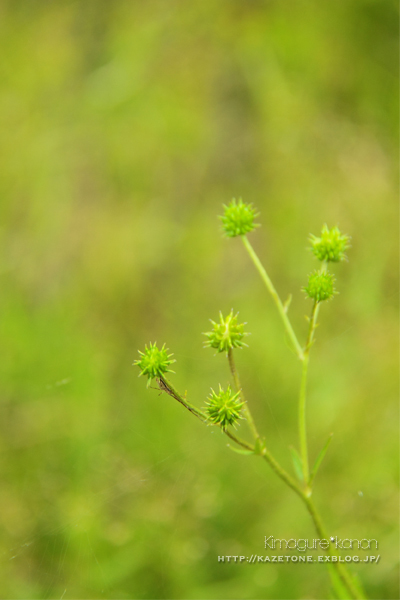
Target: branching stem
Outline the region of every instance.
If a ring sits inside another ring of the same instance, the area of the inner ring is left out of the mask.
[[[301,499],[305,505],[312,519],[319,538],[329,540],[324,528],[320,517],[307,490],[304,491],[297,483],[281,466],[266,447],[263,442],[259,453],[283,482],[291,488]],[[195,416],[205,423],[207,420],[207,416],[187,401],[172,385],[172,384],[163,377],[157,380],[161,390],[177,400]],[[364,598],[354,584],[350,575],[344,565],[337,561],[330,563],[330,566],[335,569],[343,584],[355,600],[362,600]],[[233,441],[245,449],[253,452],[257,454],[255,447],[238,437],[228,429],[222,429],[223,433]],[[329,546],[327,553],[331,555],[339,556],[339,554]],[[310,335],[308,340],[312,341],[312,335]]]

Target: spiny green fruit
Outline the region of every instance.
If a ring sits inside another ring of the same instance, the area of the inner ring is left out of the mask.
[[[245,323],[241,324],[237,323],[238,313],[235,316],[232,309],[227,318],[224,318],[221,311],[219,323],[210,320],[213,326],[212,331],[204,333],[208,339],[204,345],[214,348],[219,352],[224,352],[228,353],[229,349],[240,347],[247,346],[242,340],[244,336],[249,335],[250,334],[244,332],[244,327]]]
[[[217,394],[211,387],[211,393],[205,408],[209,421],[213,424],[220,425],[224,430],[228,425],[235,426],[240,418],[242,418],[240,413],[244,403],[240,401],[240,392],[233,394],[229,384],[225,392],[219,384],[219,391]]]
[[[254,223],[254,219],[258,216],[252,204],[244,203],[241,198],[237,203],[234,198],[228,206],[224,205],[224,215],[220,217],[223,230],[228,237],[235,237],[241,235],[246,235],[260,225]]]
[[[172,354],[168,354],[168,349],[163,345],[160,350],[155,343],[150,343],[149,347],[145,346],[144,352],[139,351],[141,358],[135,361],[132,365],[137,365],[141,370],[139,376],[143,375],[147,375],[148,379],[148,387],[150,384],[152,379],[162,377],[166,372],[174,372],[169,369],[170,365],[176,361],[170,358],[174,355]]]
[[[326,224],[322,227],[321,237],[317,237],[313,235],[310,236],[311,249],[313,253],[320,261],[331,262],[339,262],[347,259],[345,252],[350,246],[350,236],[341,233],[337,226],[336,226],[329,230]]]
[[[307,287],[304,287],[303,290],[309,298],[313,299],[318,302],[331,299],[334,295],[338,293],[334,288],[335,278],[332,274],[323,270],[321,271],[316,271],[310,274]]]

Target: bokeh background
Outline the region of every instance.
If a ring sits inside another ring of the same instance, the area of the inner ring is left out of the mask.
[[[398,454],[397,207],[397,3],[391,0],[266,0],[238,1],[45,1],[11,0],[0,3],[1,236],[0,359],[0,595],[4,598],[115,598],[188,599],[327,598],[332,594],[325,566],[292,564],[220,565],[217,555],[264,554],[264,536],[312,538],[315,532],[301,503],[259,459],[232,453],[219,431],[202,425],[173,400],[147,387],[132,363],[149,340],[167,344],[177,359],[173,383],[201,407],[210,388],[230,381],[226,359],[203,347],[202,334],[221,311],[238,310],[250,333],[249,348],[236,355],[244,388],[269,447],[288,470],[292,469],[288,447],[297,442],[296,409],[300,369],[287,344],[276,311],[239,240],[224,240],[217,216],[233,196],[255,204],[262,226],[250,237],[283,298],[292,292],[291,319],[304,340],[310,306],[300,289],[316,265],[307,245],[308,235],[337,224],[353,237],[348,263],[335,267],[339,295],[323,308],[310,368],[308,422],[311,457],[315,457],[330,432],[335,436],[317,480],[315,499],[333,536],[378,539],[380,564],[352,566],[370,598],[398,598],[397,487]]]

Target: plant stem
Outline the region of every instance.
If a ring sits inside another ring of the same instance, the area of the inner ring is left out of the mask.
[[[203,421],[207,421],[207,416],[201,411],[200,411],[186,400],[186,398],[183,398],[170,382],[163,377],[157,379],[161,391],[165,392],[183,405],[187,409],[198,418]]]
[[[337,561],[330,563],[331,567],[336,569],[338,575],[350,594],[357,600],[362,600],[364,597],[355,585],[347,569],[342,563]],[[325,539],[329,541],[329,537],[325,530],[320,517],[311,498],[303,493],[303,500],[312,519],[316,530],[320,539]],[[340,557],[339,553],[330,546],[326,551],[331,556],[335,556]]]
[[[330,540],[325,530],[320,517],[310,496],[307,491],[303,491],[291,477],[286,472],[273,457],[265,447],[262,455],[277,475],[301,498],[307,509],[313,521],[316,530],[320,539]],[[328,564],[336,570],[339,577],[350,594],[357,600],[361,600],[364,598],[354,584],[351,577],[346,568],[342,563],[336,561]],[[339,558],[339,553],[332,549],[330,545],[326,551],[331,556],[335,555]]]
[[[304,494],[303,490],[299,487],[295,481],[280,465],[266,447],[264,445],[261,455],[266,461],[278,476],[297,494],[304,500]]]
[[[229,348],[228,353],[228,359],[231,372],[234,382],[236,392],[240,392],[241,398],[244,404],[243,409],[248,423],[253,435],[256,439],[260,439],[260,437],[246,400],[245,399],[236,368],[233,356],[233,352],[232,348]]]
[[[232,440],[236,442],[236,443],[244,448],[253,452],[254,452],[255,448],[240,438],[239,438],[228,430],[226,429],[222,429],[223,433]]]
[[[316,322],[319,310],[319,303],[315,302],[313,306],[311,316],[309,320],[309,330],[306,345],[303,351],[304,357],[302,367],[302,374],[299,398],[298,420],[299,434],[300,452],[302,460],[302,464],[304,481],[307,487],[309,483],[308,447],[307,443],[306,422],[306,391],[310,349],[313,342],[314,334],[316,327]]]
[[[264,282],[276,305],[286,330],[295,350],[297,355],[300,360],[304,359],[303,351],[294,331],[289,319],[285,308],[274,286],[261,262],[250,243],[244,234],[242,238],[244,245]]]
[[[325,530],[320,517],[310,496],[307,491],[303,491],[291,477],[286,472],[273,457],[265,447],[262,455],[277,475],[301,498],[307,509],[313,521],[316,530],[320,539],[330,540]],[[364,598],[354,584],[351,577],[346,568],[342,563],[336,561],[328,564],[336,570],[339,577],[350,594],[357,600],[361,600]],[[332,549],[330,545],[326,551],[330,555],[340,557],[339,553]]]
[[[300,456],[301,454],[303,476],[305,484],[308,485],[309,478],[308,455],[307,441],[305,408],[306,402],[306,386],[309,358],[307,354],[304,359],[303,363],[301,384],[300,388],[299,405],[299,420],[298,424],[299,430]]]

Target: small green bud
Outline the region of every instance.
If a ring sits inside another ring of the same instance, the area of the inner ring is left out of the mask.
[[[137,365],[142,370],[139,376],[143,375],[147,375],[148,379],[148,385],[150,385],[152,379],[162,377],[166,372],[174,372],[169,369],[170,365],[176,361],[170,358],[174,355],[172,354],[168,354],[168,350],[164,344],[160,351],[157,346],[156,343],[152,344],[150,342],[149,349],[146,345],[144,352],[139,351],[141,358],[135,361],[132,365]]]
[[[330,273],[326,271],[316,271],[309,276],[308,286],[303,288],[303,291],[306,292],[307,296],[318,302],[331,299],[337,292],[334,288],[335,277]]]
[[[233,313],[233,309],[225,319],[220,311],[220,319],[219,323],[210,320],[213,325],[213,331],[204,333],[208,339],[205,343],[205,346],[215,348],[219,352],[224,352],[228,353],[229,350],[237,347],[247,346],[242,340],[244,336],[249,335],[243,331],[245,323],[241,324],[237,323],[238,312],[234,317]]]
[[[310,236],[311,250],[318,260],[329,262],[338,262],[347,260],[345,252],[350,246],[350,237],[341,233],[339,229],[336,226],[329,230],[326,224],[322,227],[321,237],[317,237],[313,235]]]
[[[242,418],[240,413],[244,403],[240,401],[240,392],[233,394],[229,385],[225,392],[219,384],[219,391],[217,394],[211,387],[211,393],[208,399],[205,410],[208,416],[209,421],[213,424],[220,425],[224,430],[228,425],[235,426],[238,420]]]
[[[240,198],[237,204],[234,198],[228,206],[223,205],[225,211],[223,216],[220,217],[222,224],[223,230],[228,237],[235,237],[240,235],[244,235],[254,230],[260,224],[255,224],[254,220],[258,215],[252,205],[244,203]]]

